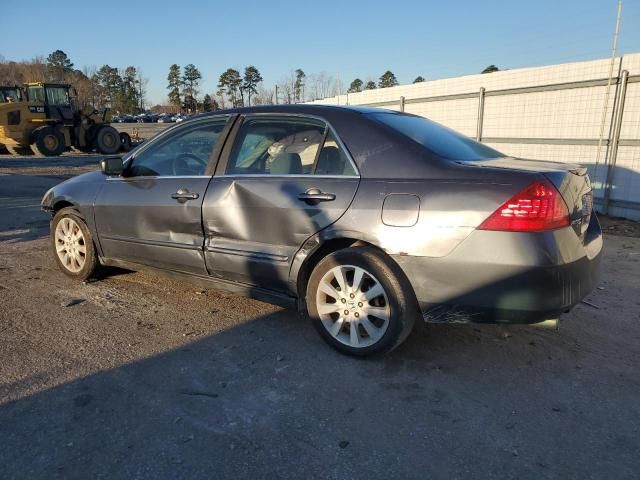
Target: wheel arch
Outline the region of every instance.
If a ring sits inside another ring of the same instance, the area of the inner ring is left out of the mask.
[[[329,238],[322,240],[316,237],[306,243],[296,257],[303,256],[302,261],[299,260],[296,269],[296,261],[299,258],[294,259],[291,276],[295,283],[295,290],[297,297],[298,311],[302,313],[306,312],[306,308],[305,301],[307,284],[312,271],[319,262],[328,255],[342,249],[361,246],[367,246],[377,251],[381,256],[387,260],[394,271],[410,289],[411,295],[416,298],[414,289],[401,268],[394,259],[381,248],[374,244],[355,236],[346,235]],[[311,242],[312,248],[304,249]]]

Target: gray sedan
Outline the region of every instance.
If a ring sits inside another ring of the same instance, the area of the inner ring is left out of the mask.
[[[124,158],[104,158],[101,170],[78,176],[52,188],[44,197],[41,206],[52,214],[51,241],[53,255],[64,274],[82,280],[91,276],[100,265],[157,270],[215,288],[221,288],[274,303],[293,306],[310,319],[325,341],[343,353],[363,355],[392,351],[408,336],[418,318],[428,322],[494,322],[535,323],[555,320],[593,290],[603,241],[599,223],[592,209],[592,191],[586,169],[576,165],[514,159],[424,118],[392,111],[347,107],[296,105],[228,110],[199,116],[168,129]]]

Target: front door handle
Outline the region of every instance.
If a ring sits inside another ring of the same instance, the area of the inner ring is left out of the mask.
[[[315,188],[310,188],[305,192],[298,195],[298,199],[310,203],[312,202],[331,201],[335,200],[336,195],[332,193],[327,193],[323,192],[319,189]]]
[[[199,194],[190,192],[189,191],[188,189],[180,188],[178,191],[172,194],[171,197],[172,198],[176,200],[181,201],[193,200],[199,198]]]

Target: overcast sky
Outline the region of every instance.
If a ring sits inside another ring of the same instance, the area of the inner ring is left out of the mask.
[[[202,93],[215,91],[219,75],[230,66],[239,70],[252,63],[260,70],[268,87],[296,68],[302,68],[307,74],[323,72],[340,78],[345,86],[356,76],[364,80],[377,79],[387,69],[393,70],[400,83],[410,83],[418,74],[430,79],[477,73],[491,63],[503,69],[609,57],[611,51],[616,11],[616,0],[489,1],[347,1],[257,1],[227,2],[196,0],[146,1],[38,0],[0,0],[2,24],[0,31],[0,54],[7,59],[21,60],[63,49],[79,69],[86,65],[138,66],[149,79],[148,94],[152,103],[166,102],[166,75],[170,65],[194,63],[203,73]],[[624,0],[619,53],[640,52],[640,0]]]

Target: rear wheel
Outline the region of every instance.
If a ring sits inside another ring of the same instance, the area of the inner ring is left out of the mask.
[[[117,153],[121,147],[120,135],[116,129],[109,125],[102,125],[97,131],[95,135],[94,144],[99,153],[110,155]]]
[[[131,150],[132,146],[132,142],[131,138],[129,134],[125,132],[122,132],[119,134],[120,138],[122,151],[127,152]]]
[[[64,274],[80,280],[86,280],[94,273],[98,265],[97,256],[90,231],[83,220],[73,208],[65,208],[56,213],[51,224],[51,234],[52,248],[56,262]]]
[[[356,247],[336,251],[320,261],[311,274],[306,293],[306,301],[308,313],[315,327],[326,342],[343,353],[359,356],[390,352],[404,341],[411,331],[419,311],[410,285],[399,268],[373,247]]]
[[[61,132],[50,126],[44,126],[36,129],[33,133],[34,141],[31,145],[32,152],[39,156],[44,156],[48,157],[61,155],[66,148],[64,136]]]

